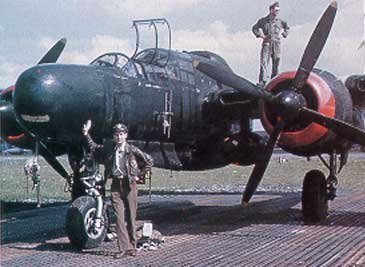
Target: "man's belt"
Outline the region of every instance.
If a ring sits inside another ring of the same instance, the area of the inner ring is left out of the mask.
[[[112,177],[111,175],[112,179],[121,180],[128,177],[124,176],[125,175],[112,175]]]

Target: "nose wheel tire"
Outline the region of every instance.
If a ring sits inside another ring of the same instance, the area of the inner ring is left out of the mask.
[[[101,227],[95,227],[94,220],[96,212],[96,202],[94,198],[89,196],[82,196],[74,200],[68,211],[66,217],[66,232],[68,237],[70,241],[73,246],[79,249],[85,249],[98,247],[105,238],[108,225],[108,217],[104,211]]]
[[[304,178],[303,184],[302,195],[302,212],[304,221],[312,223],[320,222],[326,219],[328,215],[328,201],[326,193],[326,178],[322,171],[316,170],[312,170],[307,172]]]

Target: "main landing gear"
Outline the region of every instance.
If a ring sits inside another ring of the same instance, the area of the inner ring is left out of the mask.
[[[326,178],[323,172],[319,170],[312,170],[307,173],[304,178],[302,192],[302,212],[304,221],[313,223],[322,221],[326,219],[328,215],[328,200],[333,200],[336,196],[336,190],[338,182],[336,177],[337,169],[336,165],[337,161],[336,153],[331,153],[329,156],[329,165],[322,156],[318,156],[324,164],[329,170],[329,175],[326,180]],[[343,167],[343,161],[341,165]]]

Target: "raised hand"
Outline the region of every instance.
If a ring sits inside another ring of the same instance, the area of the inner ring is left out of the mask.
[[[92,120],[88,120],[83,126],[83,127],[82,131],[84,135],[87,135],[90,129],[92,124],[91,121]]]

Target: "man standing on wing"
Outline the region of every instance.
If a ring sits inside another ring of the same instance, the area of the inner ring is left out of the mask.
[[[257,23],[253,26],[252,30],[255,36],[259,38],[263,39],[260,57],[260,64],[259,85],[264,86],[269,78],[268,71],[268,67],[270,60],[270,56],[272,59],[272,68],[271,79],[278,74],[278,70],[280,59],[280,42],[281,36],[286,38],[288,34],[289,28],[286,22],[280,19],[278,16],[280,9],[279,4],[280,3],[276,2],[269,7],[269,14],[265,17],[259,19]]]
[[[153,166],[153,161],[151,157],[136,147],[127,143],[128,130],[125,125],[118,123],[113,127],[113,140],[100,145],[95,143],[89,135],[89,131],[91,127],[90,119],[83,127],[83,133],[85,137],[88,148],[94,153],[96,160],[105,165],[105,179],[112,178],[111,192],[113,207],[115,211],[117,219],[116,229],[118,240],[119,251],[115,256],[116,259],[124,256],[136,256],[136,231],[137,197],[138,193],[137,188],[137,182],[140,172],[138,164],[144,168],[144,170],[148,170]]]

